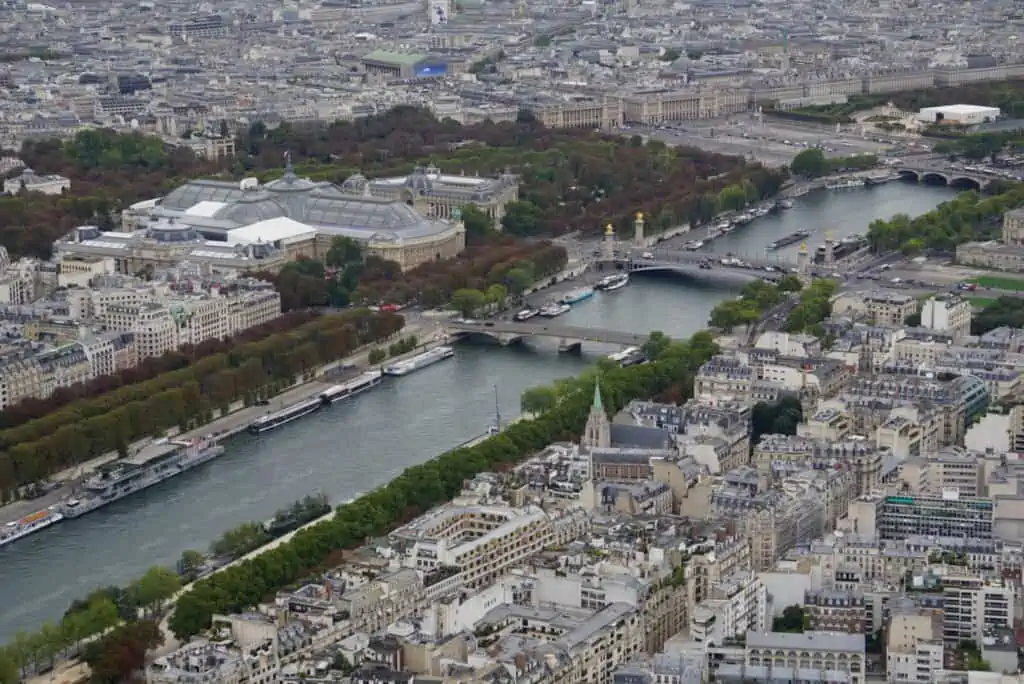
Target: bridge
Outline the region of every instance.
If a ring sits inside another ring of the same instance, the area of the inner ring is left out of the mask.
[[[781,257],[774,257],[770,254],[750,257],[745,255],[732,257],[739,263],[723,264],[722,260],[728,256],[719,253],[694,251],[655,249],[649,252],[651,258],[643,258],[642,253],[636,250],[621,258],[615,260],[615,266],[630,273],[645,272],[671,272],[694,276],[709,277],[724,275],[743,281],[759,279],[779,279],[786,273],[793,272],[797,267],[797,263]]]
[[[983,174],[958,170],[948,166],[934,165],[925,165],[913,166],[905,165],[894,168],[903,177],[912,178],[920,182],[941,182],[952,187],[982,189],[988,185],[992,179]]]
[[[540,323],[504,321],[470,322],[449,322],[445,325],[448,336],[455,338],[464,338],[474,336],[489,337],[503,344],[508,344],[533,337],[546,337],[559,339],[561,349],[576,346],[585,341],[625,346],[639,346],[647,341],[648,335],[559,324],[553,320],[547,319]]]

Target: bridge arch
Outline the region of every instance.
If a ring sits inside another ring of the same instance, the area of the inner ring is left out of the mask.
[[[899,169],[898,172],[902,180],[912,180],[916,182],[920,181],[920,175],[916,170],[912,169]]]
[[[920,183],[932,185],[949,185],[949,177],[944,173],[932,171],[927,171],[919,174]]]
[[[948,178],[948,186],[963,189],[982,190],[982,183],[976,179],[968,176],[955,176],[955,175]]]

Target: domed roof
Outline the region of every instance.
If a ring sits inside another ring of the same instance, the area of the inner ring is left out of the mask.
[[[357,173],[348,177],[341,185],[341,189],[345,192],[355,194],[362,194],[368,183],[368,179],[361,174]]]
[[[286,173],[283,177],[267,183],[264,187],[267,191],[274,192],[307,192],[317,187],[317,183],[294,175]]]
[[[429,192],[433,187],[433,180],[439,173],[437,169],[433,167],[416,167],[410,175],[406,179],[405,186],[418,192],[423,193]]]
[[[247,225],[269,219],[287,216],[287,212],[283,206],[273,199],[254,197],[241,199],[217,212],[216,218],[229,220],[240,225]]]
[[[182,243],[199,241],[202,239],[198,232],[192,227],[183,223],[177,223],[172,220],[167,221],[159,221],[152,224],[146,231],[146,237],[161,243]]]

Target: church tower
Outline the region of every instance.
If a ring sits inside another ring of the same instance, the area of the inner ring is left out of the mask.
[[[582,447],[607,448],[611,446],[610,429],[610,423],[604,408],[600,391],[599,381],[595,381],[594,398],[586,424],[582,441]]]

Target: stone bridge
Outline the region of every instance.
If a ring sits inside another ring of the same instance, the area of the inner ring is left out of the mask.
[[[686,251],[658,250],[651,252],[652,258],[646,259],[640,258],[635,254],[616,264],[630,272],[646,272],[667,271],[680,273],[697,277],[712,277],[724,275],[744,281],[759,279],[779,280],[785,273],[794,271],[797,266],[796,262],[770,256],[736,256],[744,265],[725,265],[721,263],[724,255],[715,253]],[[772,271],[765,270],[772,266]]]
[[[959,170],[946,166],[900,166],[895,169],[902,177],[911,178],[924,183],[934,183],[938,182],[953,187],[968,189],[982,189],[988,185],[992,179],[984,174]]]
[[[647,334],[632,333],[560,324],[553,319],[544,319],[539,322],[487,321],[461,322],[448,322],[445,327],[448,335],[457,339],[475,336],[487,337],[496,340],[502,344],[508,344],[534,337],[546,337],[559,340],[559,348],[569,348],[580,344],[585,341],[624,346],[640,346],[648,340]]]

